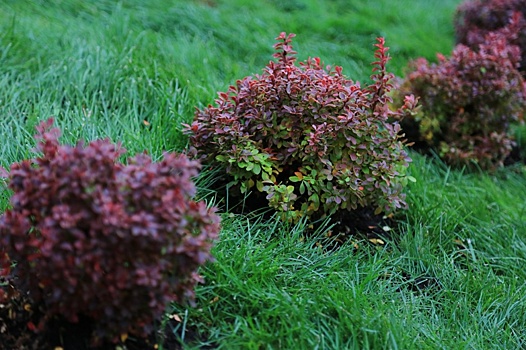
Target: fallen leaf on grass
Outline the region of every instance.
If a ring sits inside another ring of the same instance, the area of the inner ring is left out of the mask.
[[[168,317],[176,321],[177,322],[181,323],[182,321],[181,317],[177,314],[173,314]]]
[[[367,240],[370,240],[368,241],[376,245],[385,245],[385,243],[382,239],[376,238],[371,238]]]

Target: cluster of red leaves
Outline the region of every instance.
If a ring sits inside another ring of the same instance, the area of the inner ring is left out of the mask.
[[[93,141],[86,146],[80,142],[75,146],[60,145],[58,139],[60,131],[53,127],[51,119],[37,127],[38,150],[41,156],[12,165],[9,174],[9,187],[14,193],[11,198],[11,207],[0,218],[0,244],[3,273],[18,290],[29,295],[34,302],[44,308],[45,316],[37,327],[44,330],[47,321],[57,315],[75,323],[81,316],[93,320],[95,327],[93,341],[114,339],[122,334],[148,335],[152,330],[154,321],[159,320],[168,304],[173,301],[182,302],[193,298],[195,285],[200,279],[196,272],[198,267],[211,259],[210,250],[219,230],[219,218],[205,203],[191,201],[195,191],[191,178],[197,174],[199,164],[181,155],[167,154],[156,164],[144,153],[129,159],[126,166],[117,160],[126,151],[106,140]]]
[[[293,218],[333,213],[340,209],[349,210],[369,206],[381,211],[389,211],[406,206],[402,189],[405,178],[404,172],[410,160],[403,148],[399,125],[389,120],[410,113],[416,103],[412,96],[407,98],[403,107],[395,111],[389,108],[392,75],[386,71],[386,64],[389,59],[383,38],[378,39],[371,85],[363,87],[344,76],[341,67],[324,67],[319,58],[309,59],[297,66],[291,40],[294,34],[281,33],[275,46],[277,62],[269,61],[262,74],[240,80],[226,92],[221,92],[214,105],[196,112],[194,121],[187,129],[194,151],[203,162],[224,168],[231,179],[231,188],[238,188],[243,193],[253,190],[264,195],[270,206],[280,211],[291,213]]]
[[[438,55],[439,64],[431,64],[423,58],[411,62],[409,66],[410,71],[400,89],[401,94],[413,93],[420,98],[422,112],[403,121],[404,128],[418,128],[420,138],[431,148],[435,149],[445,161],[453,165],[470,165],[474,163],[483,168],[490,169],[501,165],[510,152],[514,143],[509,133],[511,123],[521,120],[526,106],[525,83],[519,71],[520,52],[517,46],[509,45],[504,31],[486,34],[486,41],[478,46],[477,50],[473,50],[463,45],[457,45],[450,58]]]
[[[516,35],[508,37],[509,43],[520,48],[522,56],[519,69],[525,76],[526,72],[526,5],[523,0],[470,0],[463,3],[458,7],[454,18],[457,43],[463,44],[474,50],[478,50],[478,46],[486,42],[486,35],[492,32],[498,32],[504,30],[509,27],[513,17],[517,15],[516,31]]]

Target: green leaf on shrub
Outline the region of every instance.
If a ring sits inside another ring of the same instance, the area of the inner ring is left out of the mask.
[[[409,180],[411,182],[415,183],[417,182],[416,178],[415,178],[412,176],[407,175],[406,177],[408,181]]]

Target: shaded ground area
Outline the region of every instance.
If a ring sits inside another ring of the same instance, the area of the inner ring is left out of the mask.
[[[117,343],[104,343],[97,346],[90,346],[90,335],[93,323],[86,319],[81,319],[77,325],[64,320],[56,319],[50,322],[46,330],[38,333],[32,330],[39,323],[43,316],[38,307],[31,303],[31,300],[17,292],[13,291],[12,287],[4,286],[3,289],[9,289],[14,296],[9,303],[0,304],[0,350],[40,350],[44,349],[67,350],[151,350],[161,348],[167,350],[178,350],[183,348],[178,336],[173,330],[178,329],[176,321],[172,319],[168,322],[164,330],[152,334],[146,339],[139,339],[130,336]],[[194,330],[186,328],[185,337],[190,343],[198,338],[198,333]]]

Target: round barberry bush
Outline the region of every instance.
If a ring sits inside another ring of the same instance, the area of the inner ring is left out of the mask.
[[[226,92],[220,92],[215,104],[196,111],[193,123],[185,128],[190,137],[191,152],[207,165],[224,169],[227,175],[231,194],[251,195],[255,202],[266,202],[280,213],[283,219],[295,221],[302,217],[316,218],[342,210],[351,210],[363,207],[371,207],[379,213],[405,207],[403,186],[407,180],[406,171],[410,159],[405,151],[399,124],[390,120],[411,112],[415,105],[414,99],[408,96],[403,107],[395,111],[389,108],[392,75],[386,71],[387,53],[383,38],[378,39],[371,85],[365,87],[343,76],[341,67],[324,67],[319,58],[312,58],[297,65],[291,41],[295,34],[282,33],[276,39],[274,61],[270,61],[261,74],[240,79]]]
[[[400,96],[411,93],[419,97],[421,106],[420,111],[402,121],[403,130],[416,130],[413,141],[421,143],[423,149],[432,149],[445,161],[451,165],[493,169],[503,165],[514,145],[513,135],[510,131],[511,126],[521,121],[526,107],[526,85],[519,71],[520,52],[517,46],[509,45],[504,34],[495,32],[487,34],[486,41],[475,50],[461,44],[457,45],[450,57],[438,54],[438,63],[430,63],[422,57],[410,63],[408,73],[399,90]]]
[[[93,326],[92,342],[113,341],[124,335],[147,336],[154,330],[154,322],[159,321],[169,303],[191,301],[194,296],[194,287],[200,280],[197,269],[212,258],[210,249],[219,232],[219,217],[202,202],[192,201],[196,189],[191,179],[198,174],[199,164],[183,155],[166,153],[160,161],[154,162],[144,153],[128,159],[126,165],[119,161],[125,150],[107,140],[97,140],[85,145],[81,142],[74,146],[60,145],[58,139],[60,131],[53,127],[51,119],[37,126],[37,149],[41,154],[32,159],[13,164],[8,173],[9,187],[12,191],[11,206],[0,217],[0,245],[2,272],[16,288],[34,302],[33,307],[44,313],[40,323],[32,326],[40,330],[45,329],[48,323],[59,318],[72,322],[88,319]]]

